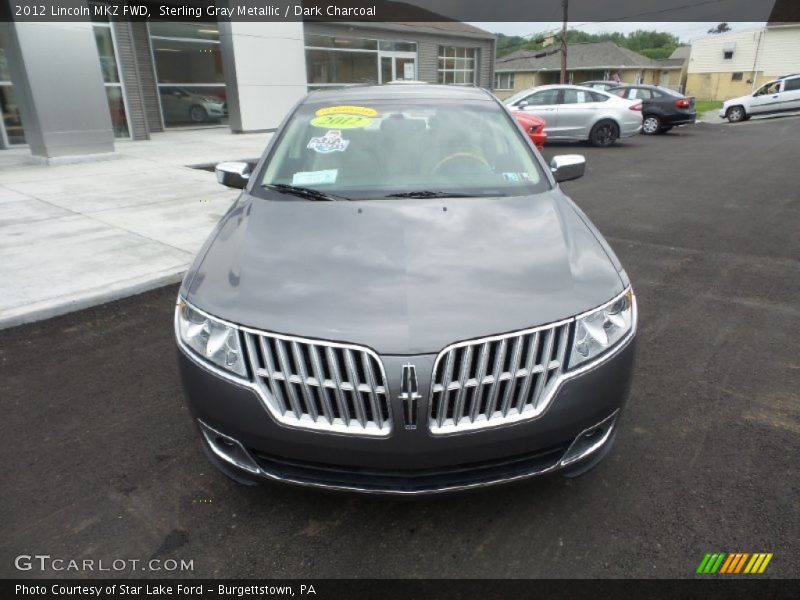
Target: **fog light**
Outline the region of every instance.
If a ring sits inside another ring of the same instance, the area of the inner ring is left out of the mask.
[[[585,430],[576,437],[560,462],[560,466],[563,467],[578,461],[588,456],[598,450],[607,442],[610,437],[615,425],[617,414],[617,410],[612,415],[601,422]]]
[[[215,430],[207,425],[202,421],[198,419],[201,431],[209,447],[216,456],[229,463],[237,467],[252,473],[259,473],[260,469],[257,464],[246,449],[238,441]]]

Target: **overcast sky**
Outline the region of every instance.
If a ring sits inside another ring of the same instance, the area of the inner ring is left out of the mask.
[[[692,38],[704,36],[710,28],[716,26],[717,22],[598,22],[590,23],[582,22],[574,23],[570,22],[568,27],[591,33],[620,32],[629,33],[638,29],[662,31],[673,33],[683,42],[689,42]],[[536,33],[556,30],[561,28],[561,22],[476,22],[471,24],[494,33],[525,36]],[[742,30],[762,26],[764,22],[736,22],[729,24],[732,30]]]

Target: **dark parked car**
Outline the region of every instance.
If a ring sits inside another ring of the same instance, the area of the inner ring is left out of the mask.
[[[632,374],[637,310],[629,279],[607,242],[556,182],[581,176],[586,162],[580,155],[556,156],[548,166],[502,103],[482,88],[406,85],[351,88],[311,93],[293,109],[252,171],[246,163],[222,163],[216,170],[221,184],[245,189],[207,240],[181,284],[174,321],[182,382],[208,457],[227,475],[245,484],[270,479],[334,489],[409,494],[461,489],[552,473],[578,474],[596,465],[612,445]]]
[[[626,85],[608,90],[608,92],[630,100],[638,100],[642,102],[642,112],[643,116],[642,133],[649,135],[664,133],[672,129],[673,127],[695,123],[696,117],[695,99],[670,89],[651,85]]]

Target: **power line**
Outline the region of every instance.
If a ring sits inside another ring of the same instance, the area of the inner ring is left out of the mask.
[[[680,11],[689,8],[701,7],[706,5],[717,4],[728,2],[739,1],[737,0],[703,0],[703,1],[679,6],[662,9],[647,11],[630,15],[621,16],[595,21],[572,24],[571,27],[574,28],[592,25],[602,23],[617,22],[621,22],[638,17],[660,14],[665,14],[676,11]],[[531,37],[539,34],[538,32],[520,36],[521,37]]]

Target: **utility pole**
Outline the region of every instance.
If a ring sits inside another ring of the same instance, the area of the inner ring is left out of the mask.
[[[561,67],[560,84],[567,84],[567,34],[568,12],[568,0],[562,0],[563,17],[561,41]]]

